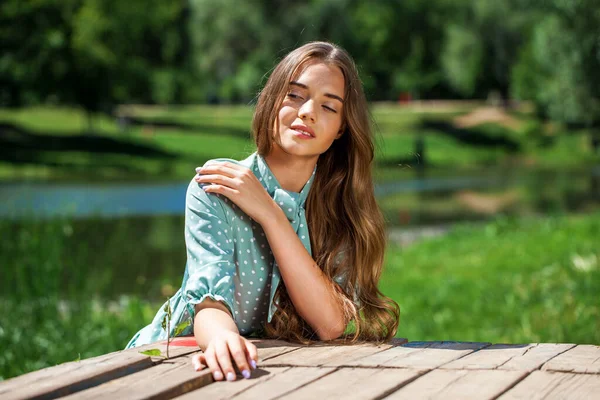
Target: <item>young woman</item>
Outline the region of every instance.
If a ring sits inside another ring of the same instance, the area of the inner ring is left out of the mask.
[[[193,334],[203,353],[192,359],[197,370],[208,365],[216,380],[235,380],[234,364],[247,379],[258,360],[256,346],[245,338],[250,335],[278,338],[308,343],[312,340],[333,340],[341,337],[352,320],[352,328],[344,337],[351,343],[360,340],[384,341],[394,336],[399,320],[399,306],[378,290],[385,245],[384,222],[375,200],[371,172],[374,148],[366,100],[354,62],[344,50],[330,43],[311,42],[289,53],[275,68],[258,99],[252,126],[257,152],[242,161],[215,159],[199,168],[187,191],[185,230],[188,260],[181,288],[170,301],[172,311],[171,337],[177,324],[190,320],[190,325],[182,334]],[[165,312],[160,310],[153,322],[135,335],[127,346],[133,347],[167,338],[166,332],[160,327]]]

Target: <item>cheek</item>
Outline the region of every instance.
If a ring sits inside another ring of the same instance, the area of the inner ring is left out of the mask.
[[[279,124],[282,125],[288,125],[292,123],[295,119],[297,113],[295,108],[288,106],[283,106],[280,110],[278,115],[279,117]]]
[[[332,118],[329,124],[331,132],[336,136],[342,127],[342,120],[341,116],[337,116],[333,118]]]

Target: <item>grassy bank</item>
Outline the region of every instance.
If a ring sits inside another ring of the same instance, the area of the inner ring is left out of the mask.
[[[0,109],[0,178],[129,179],[188,178],[194,167],[208,159],[225,156],[240,158],[254,150],[249,133],[253,109],[248,106],[139,106],[122,109],[128,117],[126,125],[115,118],[100,113],[93,118],[94,134],[86,134],[88,127],[85,112],[76,109],[39,107],[16,110]],[[481,107],[471,104],[467,107],[459,104],[439,109],[434,107],[402,107],[392,104],[372,104],[378,150],[376,158],[380,176],[395,179],[407,169],[424,163],[438,170],[479,169],[483,167],[524,165],[545,168],[573,168],[585,166],[598,161],[589,145],[589,133],[585,130],[570,132],[563,127],[540,123],[531,112],[508,112],[492,111],[482,117]],[[423,137],[425,152],[417,154],[416,137]]]
[[[446,236],[421,242],[404,249],[391,245],[386,255],[386,268],[381,281],[381,289],[400,304],[402,311],[401,323],[398,335],[413,340],[447,340],[505,342],[557,342],[600,343],[600,251],[597,245],[600,234],[600,213],[585,215],[516,220],[499,219],[484,226],[459,225]],[[93,221],[88,223],[64,221],[10,223],[0,220],[0,232],[3,238],[0,254],[2,292],[0,304],[0,377],[6,378],[40,368],[121,349],[138,329],[150,321],[159,303],[179,285],[185,257],[179,233],[181,227],[177,221],[161,219],[151,224],[138,219],[128,219],[109,226],[107,222]]]
[[[447,340],[509,342],[545,342],[600,343],[600,249],[597,244],[600,233],[600,213],[591,215],[515,220],[499,219],[482,227],[459,226],[444,237],[425,241],[402,250],[391,246],[386,255],[386,270],[381,282],[382,290],[396,300],[402,307],[401,326],[398,335],[413,340]]]

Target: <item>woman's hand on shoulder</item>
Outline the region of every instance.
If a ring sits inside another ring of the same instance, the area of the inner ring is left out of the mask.
[[[234,364],[246,379],[250,378],[251,370],[256,369],[258,358],[257,347],[251,342],[237,333],[229,331],[224,331],[223,334],[212,339],[203,353],[197,354],[192,357],[192,364],[196,370],[200,370],[207,366],[209,367],[215,380],[218,381],[225,379],[232,381],[236,379]]]
[[[202,167],[196,169],[197,174],[195,178],[195,182],[207,184],[203,188],[205,192],[221,194],[229,199],[233,202],[249,216],[261,225],[265,222],[269,220],[278,209],[276,204],[251,170],[246,167],[230,162],[224,162],[214,161],[206,164]]]

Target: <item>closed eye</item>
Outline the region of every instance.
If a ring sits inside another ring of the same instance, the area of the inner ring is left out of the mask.
[[[337,111],[330,107],[324,105],[323,108],[325,108],[325,109],[334,113],[337,113]]]
[[[292,93],[288,93],[287,96],[288,97],[292,99],[302,99],[302,97],[296,94]]]

